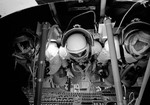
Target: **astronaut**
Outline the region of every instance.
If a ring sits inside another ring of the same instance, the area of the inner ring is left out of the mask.
[[[76,84],[77,83],[82,81],[83,80],[89,81],[93,81],[97,78],[95,77],[93,77],[92,73],[95,72],[96,72],[96,67],[97,57],[100,53],[102,49],[102,46],[99,41],[94,40],[93,35],[88,31],[87,30],[80,27],[75,27],[67,31],[64,35],[62,39],[62,46],[60,47],[59,54],[61,58],[67,60],[68,64],[68,67],[71,68],[69,72],[69,74],[72,74],[72,83]]]
[[[124,53],[125,54],[123,54],[126,62],[130,66],[126,66],[124,70],[121,75],[122,83],[129,87],[135,84],[138,78],[143,76],[147,65],[148,60],[150,56],[150,24],[146,22],[138,20],[133,20],[132,22],[125,27],[124,28],[122,31],[122,45]]]

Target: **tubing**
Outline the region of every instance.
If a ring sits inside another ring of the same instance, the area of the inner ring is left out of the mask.
[[[100,4],[100,8],[101,12],[100,10],[100,15],[101,17],[105,16],[106,3],[106,0],[101,0]]]
[[[150,76],[150,57],[149,59],[146,70],[144,76],[144,77],[140,91],[138,98],[137,97],[135,105],[140,105],[142,97],[143,97],[143,94],[147,84],[148,80]]]
[[[104,19],[104,21],[106,28],[107,35],[108,39],[109,48],[111,60],[112,69],[114,81],[116,94],[117,98],[117,105],[123,105],[123,97],[121,83],[120,78],[118,65],[116,52],[115,47],[114,39],[112,29],[111,19],[107,17]]]
[[[44,24],[43,22],[42,31],[41,40],[40,45],[40,49],[38,61],[38,67],[37,76],[36,85],[35,94],[34,101],[34,105],[41,105],[41,100],[42,90],[42,86],[44,74],[44,65],[45,61],[44,63],[45,59],[45,49],[47,40],[48,30],[48,29],[50,25],[49,23],[45,22]]]

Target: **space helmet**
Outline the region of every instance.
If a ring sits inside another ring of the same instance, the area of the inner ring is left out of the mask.
[[[67,52],[70,57],[71,58],[75,60],[80,60],[88,57],[89,55],[91,45],[92,47],[93,45],[93,37],[91,33],[85,29],[84,29],[79,26],[77,27],[75,27],[67,31],[64,35],[62,41],[62,46],[65,47]]]
[[[23,32],[19,32],[16,36],[13,43],[14,54],[17,58],[22,59],[30,59],[28,58],[32,57],[33,53],[34,53],[34,49],[35,45],[34,46],[34,41],[32,33],[31,33],[27,31],[21,31]]]
[[[138,21],[134,22],[133,22],[127,25],[122,31],[122,44],[124,45],[126,52],[132,55],[133,57],[138,58],[139,56],[143,56],[148,54],[150,51],[149,52],[150,48],[150,24],[146,22]]]

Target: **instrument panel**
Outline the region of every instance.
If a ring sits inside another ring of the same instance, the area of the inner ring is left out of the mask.
[[[55,88],[56,89],[48,88],[43,88],[42,93],[41,105],[117,105],[116,100],[116,96],[114,92],[113,92],[109,90],[114,90],[112,89],[107,89],[104,91],[99,92],[95,93],[91,93],[77,92],[76,93],[65,91],[61,89]],[[28,98],[31,105],[34,105],[34,94],[33,90],[29,90],[31,91],[25,92],[25,93],[27,97]]]

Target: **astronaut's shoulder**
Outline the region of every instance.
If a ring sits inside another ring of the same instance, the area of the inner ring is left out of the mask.
[[[96,41],[94,41],[94,45],[92,47],[92,55],[97,54],[99,54],[102,50],[102,44],[101,46],[100,42]]]
[[[59,49],[59,55],[62,59],[66,59],[67,57],[67,52],[65,47],[60,46]]]

